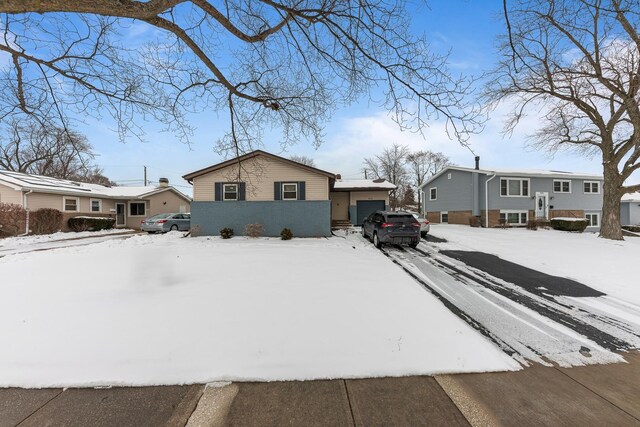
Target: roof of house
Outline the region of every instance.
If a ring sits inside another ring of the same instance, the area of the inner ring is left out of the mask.
[[[141,199],[166,191],[172,191],[186,200],[191,201],[189,197],[172,187],[140,186],[133,187],[125,186],[120,186],[108,187],[97,184],[84,183],[80,182],[37,175],[26,174],[17,172],[0,170],[0,183],[7,185],[17,190],[32,190],[38,192],[94,197],[121,199]]]
[[[640,202],[640,192],[636,192],[634,193],[629,193],[622,196],[621,201],[624,202]]]
[[[251,152],[229,160],[224,161],[202,169],[190,173],[183,176],[184,179],[190,182],[197,177],[226,167],[238,162],[242,162],[261,155],[287,163],[293,166],[297,167],[332,178],[335,178],[335,174],[282,157],[260,150],[255,150]]]
[[[392,190],[398,187],[395,185],[388,181],[383,179],[379,179],[373,180],[369,179],[355,180],[341,180],[343,179],[335,181],[333,189],[336,190]]]
[[[430,178],[422,184],[419,188],[423,188],[431,182],[449,170],[455,170],[474,173],[480,173],[486,175],[496,175],[526,177],[541,177],[573,179],[585,179],[602,180],[604,176],[598,175],[581,173],[565,171],[551,170],[521,169],[478,169],[453,166],[449,166]]]

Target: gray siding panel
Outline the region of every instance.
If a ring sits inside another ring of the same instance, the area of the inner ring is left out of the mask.
[[[633,202],[629,203],[629,208],[630,224],[633,225],[640,225],[640,203],[638,202]]]
[[[473,186],[472,173],[465,171],[449,170],[424,187],[424,192],[423,196],[425,212],[458,211],[471,211],[473,208]],[[430,189],[437,186],[437,200],[433,201],[429,199]],[[448,174],[451,174],[451,179],[448,179]]]
[[[261,223],[264,227],[264,236],[279,236],[282,229],[286,227],[291,229],[295,237],[307,237],[330,236],[331,232],[330,216],[331,202],[327,200],[319,201],[244,201],[222,202],[191,202],[191,227],[199,226],[201,235],[218,235],[220,229],[227,227],[233,228],[236,235],[243,235],[245,226],[251,223]]]

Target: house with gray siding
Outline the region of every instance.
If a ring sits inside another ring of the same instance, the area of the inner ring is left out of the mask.
[[[389,203],[389,191],[395,189],[394,185],[384,180],[344,180],[338,175],[259,150],[186,174],[183,178],[193,185],[193,201],[191,205],[191,226],[201,235],[217,235],[222,228],[232,228],[237,235],[243,235],[246,225],[256,223],[262,224],[265,236],[278,236],[283,228],[288,228],[298,237],[330,236],[332,226],[347,226],[358,224],[373,211],[387,208]]]
[[[640,192],[635,192],[637,193],[626,194],[622,197],[621,202],[621,218],[620,216],[621,225],[640,225]]]
[[[470,224],[475,216],[483,226],[495,227],[503,223],[513,226],[524,226],[529,219],[550,219],[557,217],[588,218],[590,230],[599,230],[602,207],[602,176],[553,170],[514,170],[480,169],[477,164],[475,169],[451,166],[446,168],[425,182],[419,189],[423,194],[423,214],[432,223]]]

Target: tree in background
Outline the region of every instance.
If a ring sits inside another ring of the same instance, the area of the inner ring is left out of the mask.
[[[418,199],[418,212],[422,212],[422,192],[418,188],[426,181],[428,177],[433,176],[448,166],[453,165],[449,158],[442,153],[436,153],[429,151],[418,151],[407,156],[407,166],[413,183],[417,189]]]
[[[299,155],[291,155],[290,160],[306,165],[312,167],[316,167],[313,159],[307,156]]]
[[[447,68],[448,57],[431,52],[426,40],[411,33],[410,17],[406,3],[373,0],[318,1],[308,0],[146,0],[74,0],[56,1],[34,0],[0,0],[1,27],[0,52],[7,61],[0,79],[0,116],[5,120],[32,117],[49,126],[66,130],[71,129],[75,117],[113,118],[120,138],[143,137],[142,123],[149,118],[160,122],[186,142],[193,131],[185,117],[192,112],[210,111],[228,119],[227,135],[218,141],[218,151],[235,155],[252,150],[262,140],[264,129],[279,128],[284,146],[303,140],[320,145],[325,121],[339,108],[367,97],[386,108],[401,127],[421,131],[430,119],[445,119],[449,135],[465,142],[469,134],[478,130],[483,119],[475,103],[467,101],[466,94],[473,83],[470,79],[452,75]],[[131,34],[134,27],[145,44],[137,45]],[[144,37],[147,28],[153,36]]]
[[[538,131],[532,136],[534,143],[553,152],[563,149],[573,149],[578,155],[597,156],[602,160],[604,177],[602,217],[600,237],[618,240],[623,239],[620,223],[620,201],[623,194],[640,190],[640,185],[625,185],[628,178],[640,168],[640,48],[640,7],[637,0],[557,0],[553,1],[505,0],[504,9],[508,33],[501,45],[502,58],[487,88],[489,99],[497,103],[504,100],[515,101],[517,105],[507,126],[508,132],[516,126],[529,105],[544,106],[547,112]],[[589,193],[597,189],[589,188]]]

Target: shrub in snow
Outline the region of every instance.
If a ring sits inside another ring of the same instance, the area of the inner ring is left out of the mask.
[[[191,226],[190,235],[193,237],[199,237],[201,234],[201,230],[200,225],[196,225],[192,227]]]
[[[24,233],[26,225],[26,210],[19,205],[6,203],[0,203],[0,237],[6,237],[13,236]]]
[[[224,239],[229,239],[234,236],[234,232],[232,228],[224,228],[220,230],[220,236]]]
[[[30,220],[30,230],[32,233],[37,235],[50,234],[60,231],[63,219],[63,215],[62,212],[56,209],[46,208],[42,208],[31,213]]]
[[[254,238],[262,236],[264,232],[264,228],[262,224],[258,223],[255,223],[251,224],[247,224],[245,227],[245,235]]]
[[[622,229],[629,231],[638,233],[639,231],[640,233],[640,225],[624,225],[626,226],[622,226]]]
[[[280,234],[282,240],[291,240],[293,236],[293,234],[291,230],[287,228],[283,228]]]
[[[526,228],[530,230],[537,230],[538,226],[538,221],[534,219],[531,219],[527,221],[527,225]]]
[[[77,232],[86,231],[97,231],[107,229],[112,229],[115,225],[115,219],[106,217],[95,217],[77,216],[69,219],[67,223],[69,228],[73,231]]]
[[[588,221],[583,218],[554,218],[550,220],[551,227],[556,230],[567,231],[572,231],[583,232],[587,226]]]

